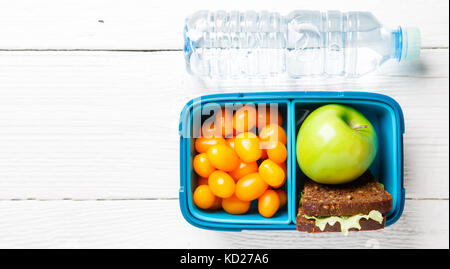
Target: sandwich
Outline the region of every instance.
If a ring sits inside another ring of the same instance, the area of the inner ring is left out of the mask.
[[[341,232],[346,235],[351,231],[379,230],[385,227],[386,219],[386,213],[390,211],[393,207],[392,196],[385,190],[383,185],[377,181],[370,171],[367,171],[357,179],[349,183],[337,185],[328,185],[317,183],[309,179],[304,182],[304,187],[300,197],[298,214],[296,218],[297,230],[300,231],[313,233],[326,232]]]

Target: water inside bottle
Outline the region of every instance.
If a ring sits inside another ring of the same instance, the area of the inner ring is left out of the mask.
[[[185,55],[188,68],[193,74],[214,78],[267,77],[286,75],[295,78],[323,76],[332,77],[344,76],[348,77],[359,76],[372,71],[387,60],[396,57],[396,36],[393,31],[383,26],[369,12],[354,12],[342,13],[338,11],[321,12],[317,11],[295,11],[284,17],[278,14],[264,11],[259,13],[253,11],[243,12],[213,12],[201,11],[187,19],[185,31]]]

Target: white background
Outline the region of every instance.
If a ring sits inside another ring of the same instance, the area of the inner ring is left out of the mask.
[[[371,1],[270,0],[248,1],[191,1],[154,0],[100,1],[15,0],[0,2],[0,248],[234,248],[258,247],[263,248],[392,248],[449,248],[449,56],[448,45],[449,9],[447,0]],[[382,231],[352,233],[347,237],[337,234],[309,234],[292,231],[246,231],[235,233],[202,230],[189,225],[181,215],[178,203],[179,173],[179,151],[178,120],[181,109],[190,98],[211,93],[239,91],[317,90],[347,90],[376,92],[389,95],[399,102],[405,114],[406,132],[404,139],[406,203],[404,213],[398,222]],[[372,11],[381,22],[391,26],[417,26],[421,28],[423,41],[420,61],[407,64],[389,63],[378,71],[358,80],[336,81],[267,81],[230,83],[201,81],[186,74],[182,48],[182,30],[185,16],[199,9],[249,9],[278,11],[285,14],[294,9],[312,9],[365,10]]]

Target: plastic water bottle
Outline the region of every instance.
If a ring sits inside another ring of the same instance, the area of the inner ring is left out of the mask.
[[[418,59],[420,52],[420,31],[416,28],[401,28],[391,29],[379,23],[370,12],[306,11],[292,11],[288,16],[266,11],[259,12],[251,11],[244,12],[234,11],[230,12],[220,11],[215,12],[199,11],[187,18],[184,33],[184,51],[187,68],[192,74],[203,77],[219,78],[264,77],[287,75],[292,78],[313,77],[357,77],[372,71],[388,60],[393,59],[400,61]]]

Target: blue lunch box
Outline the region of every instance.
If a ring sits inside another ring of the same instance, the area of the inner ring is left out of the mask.
[[[348,105],[362,112],[371,122],[377,131],[379,146],[377,156],[369,169],[388,192],[393,196],[393,209],[386,214],[386,226],[391,225],[397,221],[403,212],[405,197],[405,191],[403,185],[403,135],[405,131],[403,113],[398,103],[388,96],[374,93],[360,92],[305,92],[273,92],[216,94],[201,96],[190,101],[186,104],[181,113],[179,126],[180,138],[180,182],[179,199],[181,211],[185,219],[194,226],[205,229],[229,231],[254,230],[296,230],[296,217],[299,201],[299,195],[303,186],[302,182],[305,177],[299,168],[297,162],[295,149],[297,133],[306,115],[322,105],[336,103]],[[193,115],[201,110],[213,105],[224,105],[225,103],[260,104],[276,104],[284,120],[282,125],[287,135],[287,179],[283,188],[287,193],[287,205],[281,209],[271,218],[266,218],[260,215],[257,210],[257,204],[253,201],[248,214],[238,215],[231,215],[222,210],[214,212],[203,210],[194,205],[192,197],[196,184],[197,176],[194,172],[192,162],[195,155],[193,132]]]

